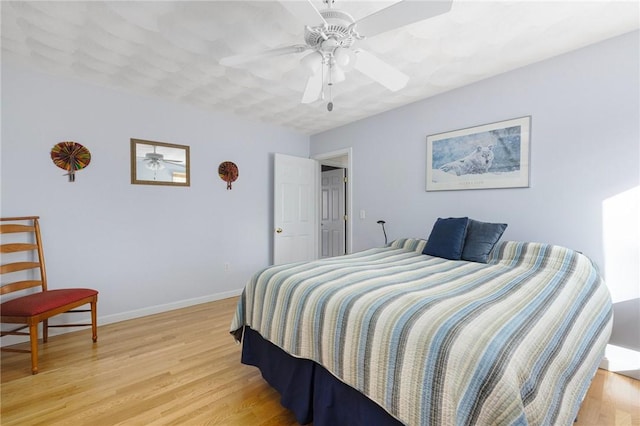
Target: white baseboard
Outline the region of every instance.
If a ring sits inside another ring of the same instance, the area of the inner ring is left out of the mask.
[[[228,298],[238,296],[242,293],[242,289],[238,289],[195,298],[182,300],[166,304],[147,307],[140,309],[98,317],[98,325],[101,326],[114,323],[161,313],[205,303]],[[5,336],[0,339],[0,346],[8,346],[28,341],[30,339],[26,336]],[[49,328],[49,335],[52,336],[71,332],[79,330],[74,328]],[[87,318],[80,320],[74,322],[78,323],[87,323]],[[18,325],[10,324],[14,328]],[[41,330],[38,335],[42,337]],[[67,324],[73,324],[72,321]]]
[[[243,289],[239,289],[220,293],[218,293],[201,297],[178,301],[167,304],[153,306],[131,311],[116,314],[108,315],[104,317],[100,317],[98,323],[100,325],[104,325],[142,317],[164,312],[210,302],[224,299],[240,295]]]

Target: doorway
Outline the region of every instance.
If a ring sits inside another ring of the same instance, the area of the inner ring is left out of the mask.
[[[320,198],[319,249],[320,257],[328,257],[352,253],[352,184],[351,180],[352,172],[352,148],[347,148],[342,150],[318,154],[312,157],[319,162],[321,170],[320,185]]]
[[[345,206],[346,204],[346,168],[325,165],[321,165],[320,232],[320,258],[339,256],[346,254],[346,221],[347,219]]]

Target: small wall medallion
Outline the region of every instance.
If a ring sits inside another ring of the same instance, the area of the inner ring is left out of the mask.
[[[79,143],[71,141],[65,141],[57,144],[53,147],[50,154],[54,164],[60,168],[68,171],[69,182],[75,182],[75,172],[88,166],[91,160],[91,155],[88,149]]]
[[[232,190],[232,182],[236,181],[239,175],[238,167],[235,163],[227,161],[220,163],[218,170],[218,173],[221,179],[227,182],[227,190]]]

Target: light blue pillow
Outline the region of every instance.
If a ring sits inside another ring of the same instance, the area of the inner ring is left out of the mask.
[[[469,219],[468,228],[461,258],[464,260],[483,263],[487,263],[489,255],[507,228],[507,224],[499,223],[487,223]]]
[[[460,260],[463,250],[468,222],[467,216],[462,218],[438,218],[433,227],[424,249],[422,253],[428,255],[454,260]]]

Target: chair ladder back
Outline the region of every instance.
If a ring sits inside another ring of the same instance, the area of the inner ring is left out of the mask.
[[[23,241],[5,243],[4,240],[0,246],[0,251],[3,255],[19,253],[24,253],[23,258],[19,260],[0,265],[0,275],[16,272],[38,269],[39,275],[39,279],[30,279],[8,282],[3,282],[0,288],[0,295],[6,294],[34,287],[41,287],[41,291],[46,291],[47,287],[46,272],[39,225],[38,220],[39,216],[31,216],[27,217],[2,218],[1,222],[13,222],[0,224],[0,234],[25,234]],[[26,260],[29,252],[33,252],[37,253],[37,261],[33,260]],[[31,224],[17,223],[16,222],[26,222]]]

